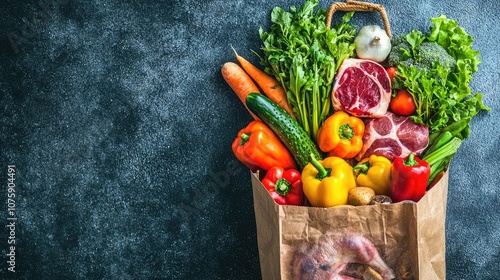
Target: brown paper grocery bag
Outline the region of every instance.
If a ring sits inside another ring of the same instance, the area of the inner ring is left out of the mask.
[[[445,279],[446,274],[445,259],[445,227],[448,181],[448,171],[418,203],[410,202],[401,202],[392,204],[363,206],[341,206],[328,208],[282,205],[276,204],[259,180],[257,173],[251,173],[261,271],[263,279],[338,279],[333,276],[347,275],[356,279]]]

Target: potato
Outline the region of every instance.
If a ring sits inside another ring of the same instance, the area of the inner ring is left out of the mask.
[[[351,189],[348,194],[348,203],[355,206],[366,205],[370,204],[370,203],[375,195],[375,193],[373,189],[368,187],[356,187],[352,189]]]

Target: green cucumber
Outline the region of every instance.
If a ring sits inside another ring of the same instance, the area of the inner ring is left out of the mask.
[[[250,111],[260,118],[278,137],[288,149],[294,158],[300,170],[302,170],[310,161],[311,152],[317,159],[322,159],[322,156],[316,145],[305,131],[294,118],[283,109],[264,95],[256,93],[251,93],[247,95],[245,102]]]

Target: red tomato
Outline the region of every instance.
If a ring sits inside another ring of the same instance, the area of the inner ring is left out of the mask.
[[[396,114],[399,115],[404,116],[408,116],[414,114],[416,110],[416,106],[412,96],[407,90],[403,89],[397,91],[396,96],[392,98],[389,105],[391,110]]]
[[[395,66],[391,66],[393,67],[388,67],[386,70],[389,76],[391,83],[392,84],[393,84],[393,80],[397,70],[397,67]]]

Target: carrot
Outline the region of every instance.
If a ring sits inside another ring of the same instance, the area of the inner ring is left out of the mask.
[[[257,116],[250,111],[246,105],[245,99],[248,94],[253,92],[260,93],[260,91],[256,84],[252,81],[251,77],[237,64],[233,62],[226,62],[222,67],[221,72],[223,77],[228,84],[233,90],[250,113],[255,120],[260,120]]]
[[[258,85],[262,90],[267,97],[277,104],[295,118],[293,111],[289,105],[286,93],[284,89],[276,79],[258,68],[252,64],[244,58],[239,55],[233,47],[233,50],[238,61],[242,67],[246,72]]]

